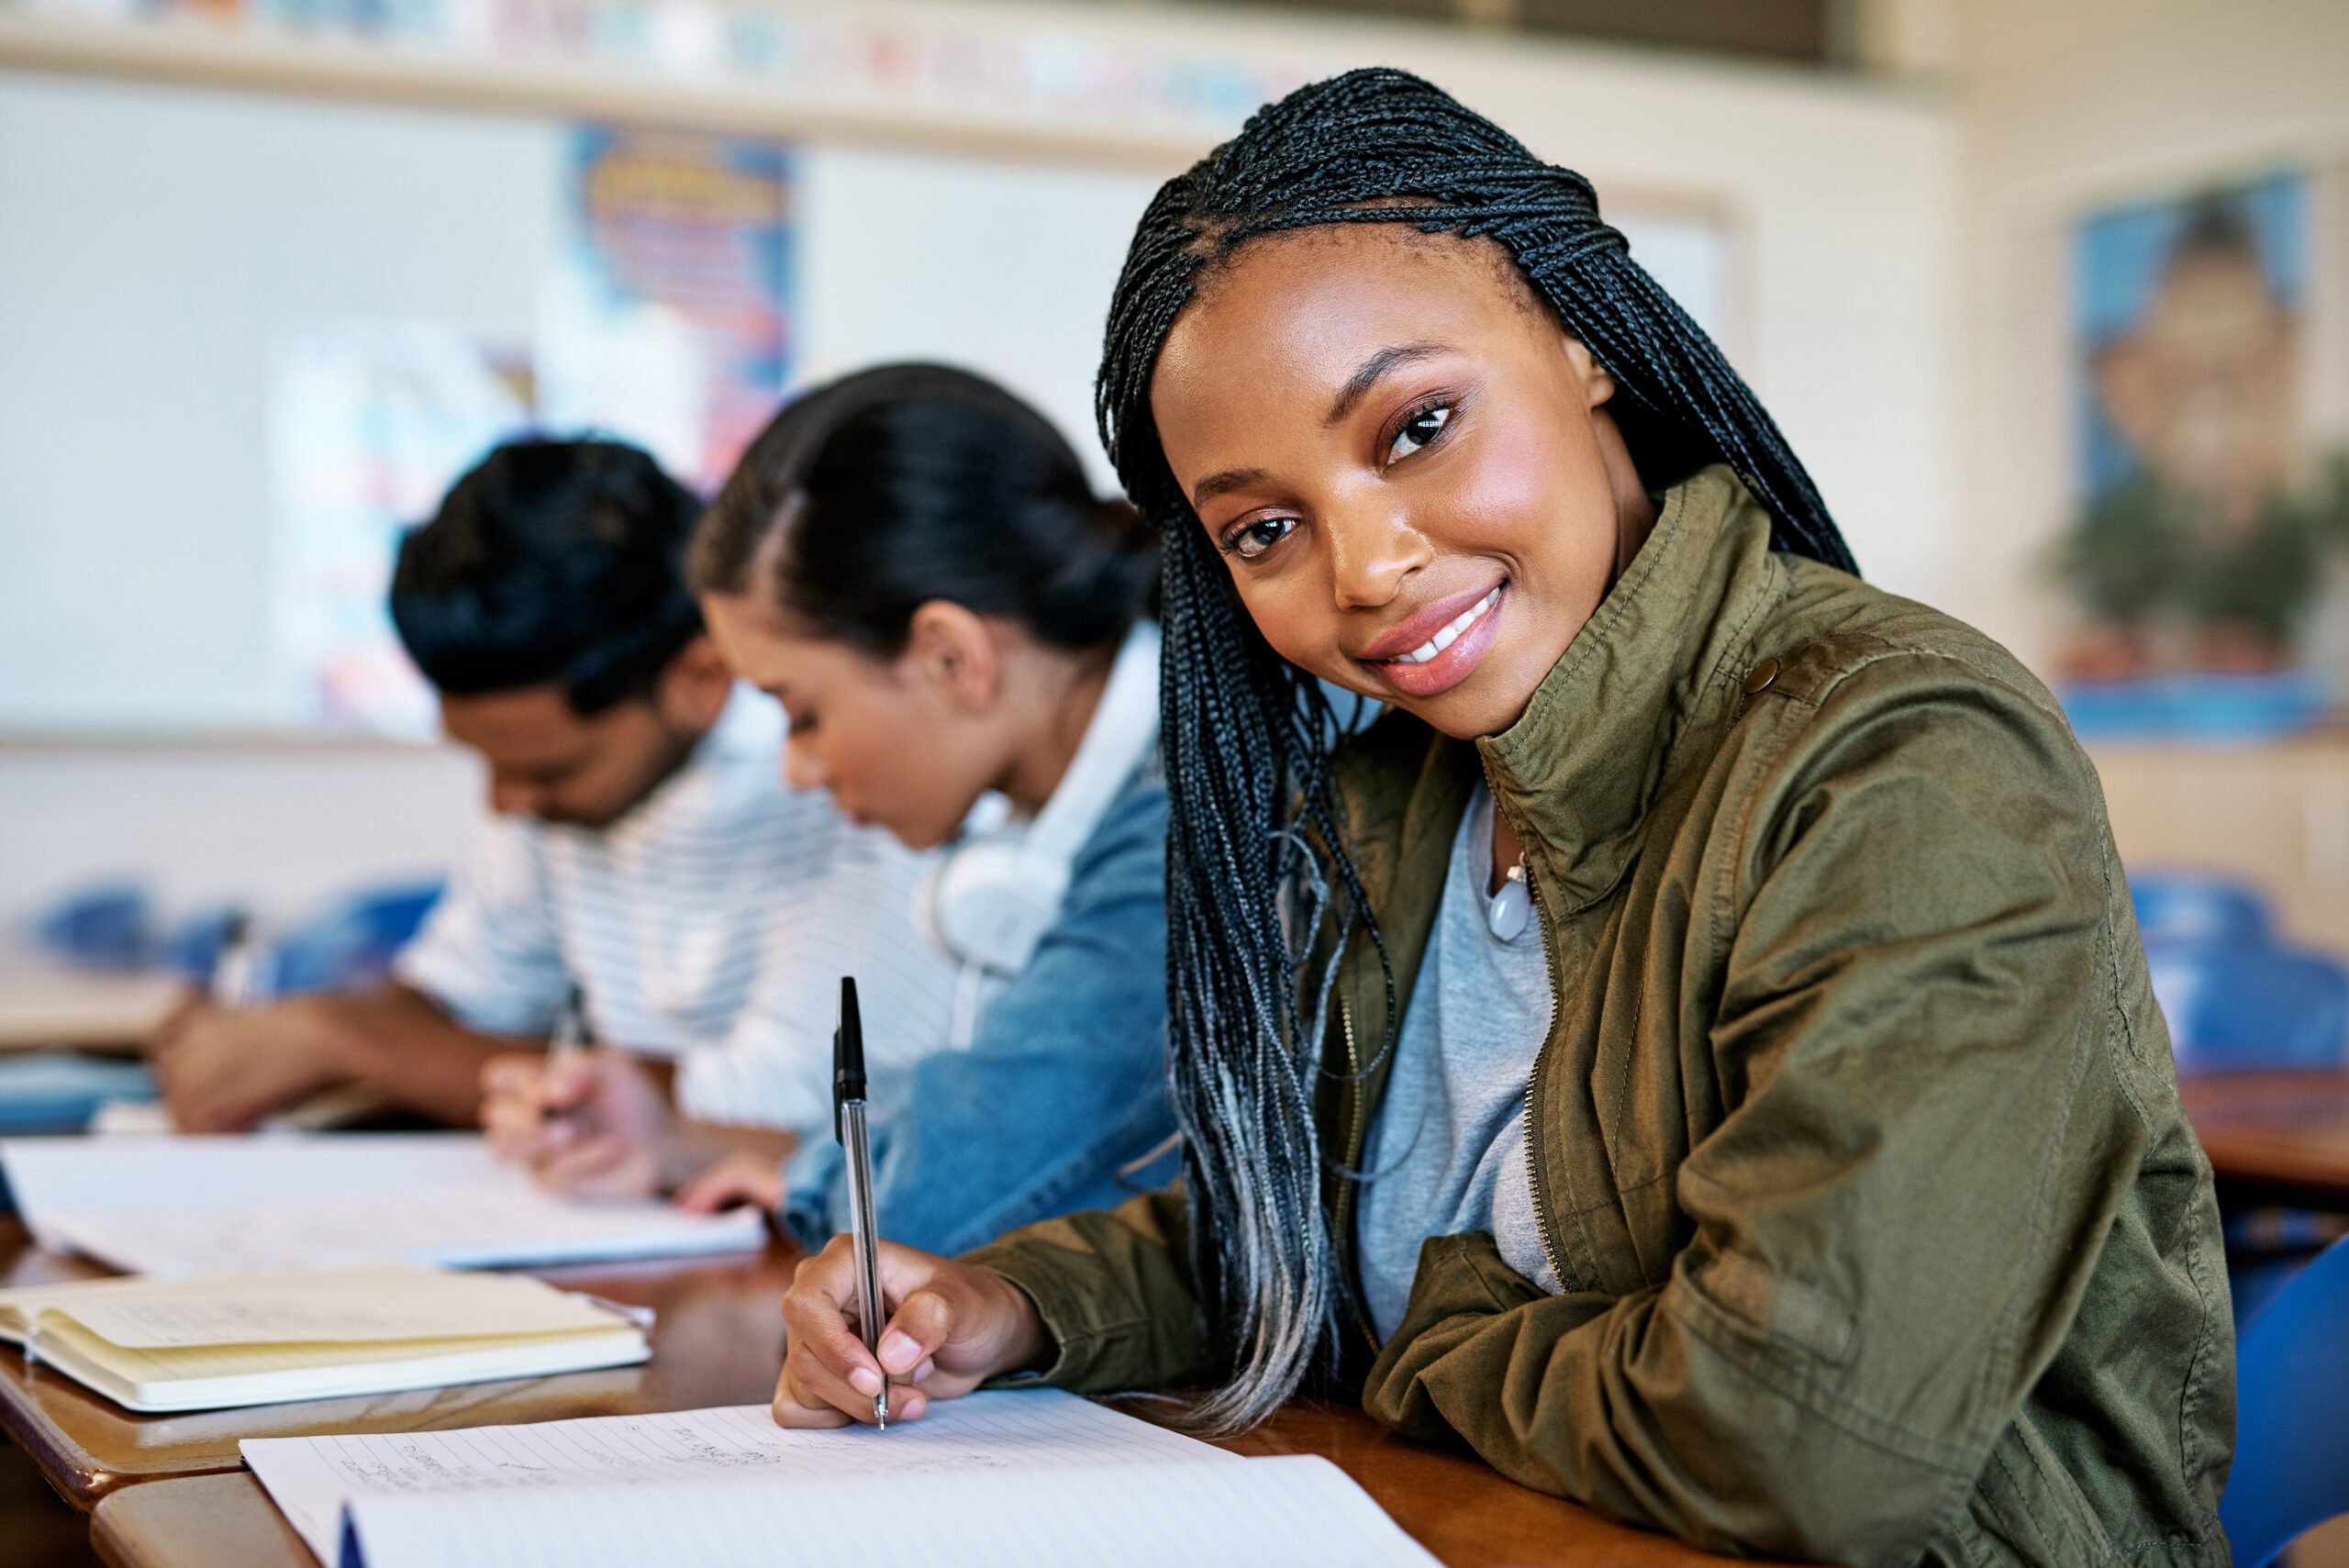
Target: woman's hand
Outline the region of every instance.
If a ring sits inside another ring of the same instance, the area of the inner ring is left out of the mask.
[[[512,1052],[492,1058],[482,1067],[483,1125],[495,1153],[528,1169],[543,1185],[571,1196],[638,1199],[661,1191],[677,1133],[676,1118],[654,1077],[642,1064],[621,1051],[599,1049],[557,1058],[544,1053]]]
[[[692,1178],[680,1188],[673,1200],[677,1207],[688,1213],[711,1214],[734,1207],[750,1206],[771,1215],[781,1208],[785,1193],[779,1160],[764,1152],[737,1151]]]
[[[958,1397],[995,1376],[1042,1363],[1052,1346],[1040,1315],[1027,1293],[1001,1273],[883,1241],[878,1267],[884,1301],[891,1312],[880,1340],[878,1364],[861,1341],[857,1322],[855,1269],[851,1241],[842,1235],[800,1264],[782,1305],[789,1340],[773,1408],[777,1424],[786,1427],[841,1427],[853,1420],[871,1422],[884,1367],[890,1377],[888,1411],[892,1419],[918,1418],[931,1399]]]

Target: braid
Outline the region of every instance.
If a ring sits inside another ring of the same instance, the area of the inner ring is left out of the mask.
[[[1308,977],[1303,958],[1326,915],[1343,943],[1357,925],[1386,957],[1356,877],[1326,755],[1336,723],[1319,685],[1275,656],[1238,603],[1228,574],[1167,465],[1149,407],[1150,381],[1166,337],[1204,277],[1249,240],[1311,227],[1391,222],[1498,243],[1537,295],[1617,383],[1617,418],[1641,472],[1657,478],[1726,461],[1773,517],[1773,545],[1852,572],[1857,569],[1813,484],[1770,417],[1706,335],[1631,257],[1582,175],[1538,161],[1512,137],[1414,75],[1377,68],[1311,84],[1257,112],[1237,138],[1162,188],[1142,217],[1111,305],[1095,405],[1104,440],[1130,495],[1163,534],[1163,740],[1170,805],[1168,884],[1171,1094],[1186,1136],[1193,1263],[1209,1323],[1231,1355],[1226,1382],[1192,1412],[1198,1428],[1227,1432],[1264,1418],[1333,1355],[1341,1285],[1321,1191],[1325,1162],[1314,1114],[1331,968]],[[1384,1053],[1395,1036],[1391,971]],[[1305,895],[1285,921],[1282,897]]]

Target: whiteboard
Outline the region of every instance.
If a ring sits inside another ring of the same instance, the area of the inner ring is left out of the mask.
[[[269,726],[267,381],[271,334],[280,321],[310,314],[440,319],[483,338],[521,339],[529,330],[537,261],[553,221],[552,132],[542,125],[0,73],[0,728],[196,730]]]
[[[269,364],[287,323],[312,318],[440,321],[486,343],[529,344],[540,281],[556,235],[564,127],[549,122],[0,72],[0,731],[196,732],[278,728],[271,670]],[[1159,176],[810,146],[800,154],[798,380],[893,356],[949,360],[996,374],[1051,412],[1108,483],[1090,436],[1088,389],[1108,298],[1131,226]]]

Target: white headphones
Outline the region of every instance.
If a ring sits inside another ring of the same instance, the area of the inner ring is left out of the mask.
[[[1154,622],[1137,621],[1119,651],[1100,700],[1066,773],[1042,808],[1028,823],[1004,822],[1000,801],[982,802],[963,837],[926,873],[916,897],[916,917],[927,935],[953,960],[997,976],[1018,973],[1058,913],[1068,885],[1073,862],[1124,784],[1157,740],[1159,723],[1159,630]]]

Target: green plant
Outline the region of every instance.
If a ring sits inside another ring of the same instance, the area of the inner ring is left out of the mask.
[[[2203,509],[2143,471],[2092,501],[2054,549],[2052,563],[2054,574],[2098,621],[2126,628],[2141,628],[2174,600],[2194,540],[2202,525]]]
[[[2142,471],[2087,505],[2051,554],[2052,571],[2099,624],[2139,632],[2165,618],[2199,631],[2240,631],[2257,638],[2280,656],[2291,652],[2324,592],[2327,564],[2335,554],[2349,550],[2349,449],[2329,455],[2308,484],[2273,495],[2246,528],[2230,533],[2218,528],[2207,505]]]

